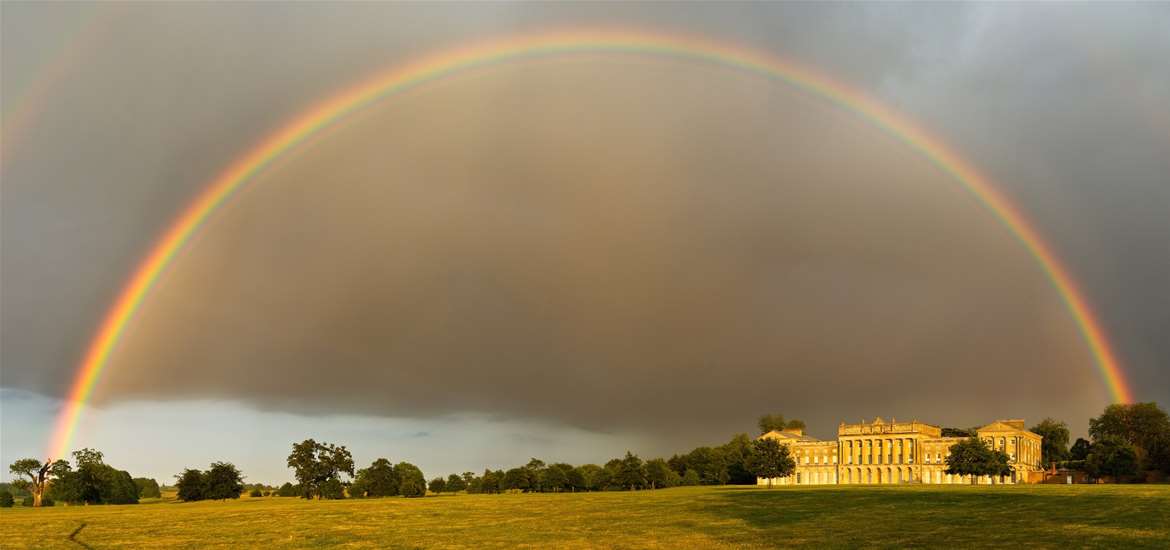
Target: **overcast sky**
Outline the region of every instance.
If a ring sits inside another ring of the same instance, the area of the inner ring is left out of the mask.
[[[111,359],[73,446],[97,446],[114,465],[161,478],[215,460],[234,460],[254,482],[290,479],[283,460],[292,441],[310,437],[348,444],[362,465],[379,456],[416,462],[429,475],[514,465],[534,456],[571,462],[602,461],[630,449],[649,457],[725,441],[767,411],[803,418],[817,437],[834,438],[837,423],[881,415],[966,427],[1005,417],[1066,419],[1077,434],[1110,400],[1077,328],[1034,260],[988,211],[919,154],[838,107],[776,81],[697,61],[610,52],[517,62],[459,74],[374,105],[264,173],[215,217],[167,271]],[[620,27],[695,34],[782,55],[813,67],[908,115],[949,143],[1012,198],[1069,267],[1114,345],[1137,398],[1170,405],[1170,36],[1170,6],[1163,4],[510,4],[64,4],[4,3],[0,7],[3,131],[0,204],[0,462],[42,453],[55,415],[95,329],[136,264],[164,228],[218,173],[276,127],[335,92],[419,56],[482,39],[557,28]]]

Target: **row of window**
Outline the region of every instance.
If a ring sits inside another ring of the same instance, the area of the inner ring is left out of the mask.
[[[862,455],[857,463],[858,464],[893,464],[897,463],[912,464],[914,463],[913,458],[907,458],[905,462],[894,461],[894,455],[889,455],[872,457],[868,455]],[[846,463],[849,464],[854,464],[853,457],[849,457]]]

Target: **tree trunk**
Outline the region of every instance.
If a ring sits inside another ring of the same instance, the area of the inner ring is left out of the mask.
[[[42,500],[43,490],[41,491],[37,491],[32,493],[33,497],[33,507],[42,507]]]

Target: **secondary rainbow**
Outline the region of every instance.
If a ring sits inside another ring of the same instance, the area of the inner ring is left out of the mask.
[[[1035,259],[1069,310],[1089,349],[1110,397],[1119,402],[1132,402],[1131,393],[1117,359],[1100,326],[1069,273],[1019,210],[984,177],[941,141],[913,123],[861,93],[797,63],[754,50],[696,37],[624,29],[620,30],[575,30],[516,36],[476,44],[431,56],[382,74],[339,93],[303,112],[234,162],[206,187],[205,191],[172,223],[137,268],[104,318],[81,363],[65,404],[58,416],[48,451],[49,458],[60,458],[67,451],[86,403],[124,332],[155,283],[187,243],[215,211],[258,174],[323,129],[338,123],[350,114],[394,94],[463,70],[523,59],[582,53],[618,53],[675,57],[733,67],[775,79],[825,99],[864,118],[917,151],[954,178],[995,215]]]

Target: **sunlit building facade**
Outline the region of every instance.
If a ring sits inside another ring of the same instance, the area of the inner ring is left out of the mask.
[[[910,483],[955,484],[971,483],[970,477],[946,474],[946,458],[952,445],[964,439],[960,437],[943,437],[939,427],[914,420],[909,422],[886,421],[877,417],[873,422],[839,425],[837,441],[822,441],[804,434],[800,429],[777,430],[763,434],[759,438],[774,438],[787,445],[796,463],[794,475],[772,479],[773,485],[878,484],[906,484]],[[982,476],[976,483],[1027,483],[1040,472],[1041,436],[1026,429],[1022,419],[996,421],[977,429],[978,437],[1009,456],[1013,471],[1010,476],[996,477]],[[768,485],[769,479],[757,478],[758,485]]]

